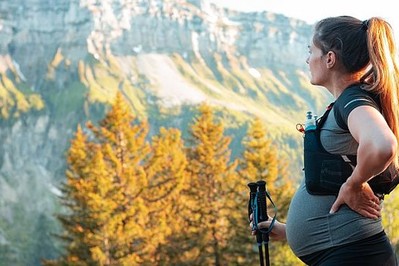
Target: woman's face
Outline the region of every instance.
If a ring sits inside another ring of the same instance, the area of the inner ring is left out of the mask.
[[[322,86],[325,84],[327,76],[327,70],[325,62],[325,58],[323,53],[321,49],[315,46],[313,42],[312,43],[312,44],[308,46],[309,51],[309,55],[306,61],[306,62],[309,66],[310,74],[311,76],[310,83],[314,85],[318,85]]]

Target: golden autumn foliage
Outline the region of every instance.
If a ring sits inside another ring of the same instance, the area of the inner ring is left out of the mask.
[[[266,181],[266,188],[273,202],[267,199],[267,206],[268,214],[271,218],[275,216],[281,221],[285,220],[290,200],[294,192],[294,189],[288,177],[287,171],[288,167],[286,160],[281,159],[278,154],[277,149],[267,135],[268,131],[259,118],[255,118],[251,122],[248,128],[247,135],[243,138],[244,151],[241,159],[239,172],[241,176],[247,183],[262,180]],[[269,252],[274,265],[301,265],[302,263],[293,254],[285,242],[269,243]],[[255,237],[252,237],[255,247]],[[249,256],[252,253],[248,252]]]
[[[268,192],[277,208],[268,200],[268,214],[284,222],[296,184],[288,180],[288,158],[282,158],[268,136],[268,130],[258,117],[250,121],[246,135],[242,140],[243,152],[237,159],[231,157],[230,145],[232,138],[226,135],[224,125],[209,105],[202,104],[189,128],[188,141],[183,141],[181,130],[174,128],[161,128],[158,134],[148,137],[149,125],[133,116],[121,93],[118,93],[114,103],[105,117],[98,125],[87,123],[85,129],[78,127],[67,154],[66,182],[62,186],[61,202],[65,210],[57,215],[64,230],[58,237],[64,242],[64,255],[55,260],[43,260],[43,265],[144,265],[172,265],[176,266],[191,265],[260,265],[256,240],[250,233],[248,215],[249,182],[266,181]],[[271,262],[275,265],[303,265],[293,254],[285,242],[270,241],[268,247]],[[388,234],[397,242],[396,228],[392,222],[396,216],[397,194],[395,190],[386,200],[384,218]]]
[[[187,148],[189,180],[189,186],[182,192],[186,198],[183,212],[185,219],[184,223],[186,235],[187,251],[187,265],[227,265],[235,258],[231,251],[232,246],[230,241],[236,230],[235,225],[230,223],[229,215],[240,207],[235,204],[235,187],[239,179],[235,171],[236,163],[231,160],[229,146],[231,139],[225,135],[223,124],[215,118],[212,108],[206,105],[201,105],[198,114],[190,128],[190,144]]]
[[[67,213],[58,216],[64,228],[64,234],[60,236],[66,242],[66,254],[56,262],[47,262],[58,265],[141,265],[147,254],[151,254],[153,246],[144,229],[148,223],[149,217],[149,209],[144,198],[144,189],[147,185],[147,178],[144,168],[144,159],[148,156],[150,149],[146,139],[148,128],[147,123],[135,121],[121,95],[119,93],[113,106],[99,126],[87,125],[93,139],[92,141],[79,127],[67,156],[68,160],[67,179],[62,189],[63,193],[62,204],[69,209]]]

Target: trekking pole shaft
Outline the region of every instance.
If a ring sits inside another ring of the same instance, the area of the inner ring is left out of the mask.
[[[259,213],[258,220],[260,222],[267,221],[268,219],[267,211],[266,196],[266,182],[264,181],[259,181],[257,182],[258,188],[258,198],[257,196]],[[268,233],[262,233],[262,237],[263,243],[265,246],[265,253],[266,265],[268,266],[270,265],[269,258],[269,254],[268,245],[269,237]]]
[[[264,243],[265,247],[265,252],[266,266],[270,266],[270,261],[269,254],[268,243]]]
[[[260,266],[265,266],[264,261],[263,253],[262,244],[258,244],[259,258]]]

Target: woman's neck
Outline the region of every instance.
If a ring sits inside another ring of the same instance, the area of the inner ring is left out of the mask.
[[[326,87],[330,93],[334,96],[335,99],[337,99],[343,91],[351,85],[360,83],[360,79],[359,75],[353,75],[355,74],[347,75],[342,75],[342,73],[339,77],[331,79],[331,83],[328,87],[327,85]]]

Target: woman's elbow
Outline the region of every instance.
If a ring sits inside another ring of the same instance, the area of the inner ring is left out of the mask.
[[[379,150],[378,154],[379,158],[383,158],[387,161],[392,161],[395,156],[397,156],[397,152],[398,144],[397,140],[395,136],[393,136],[386,139],[385,139],[384,143],[380,146],[378,150]]]

